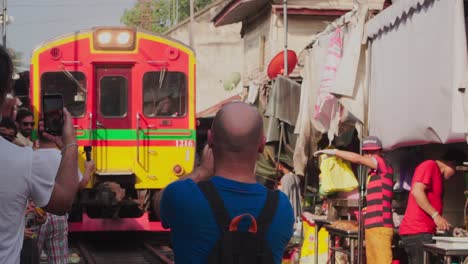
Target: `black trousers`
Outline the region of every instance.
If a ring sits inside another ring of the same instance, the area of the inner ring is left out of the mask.
[[[40,262],[40,256],[38,251],[37,240],[35,239],[24,239],[23,244],[23,246],[21,252],[20,263],[23,264],[39,264]]]
[[[433,234],[427,233],[420,233],[422,234],[408,235],[401,236],[401,240],[405,250],[408,256],[408,264],[423,264],[423,254],[424,256],[423,244],[434,243],[434,240],[432,240]]]

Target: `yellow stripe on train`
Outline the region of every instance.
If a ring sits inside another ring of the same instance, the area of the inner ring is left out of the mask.
[[[195,147],[178,147],[178,148],[167,146],[150,147],[146,146],[139,148],[139,155],[137,155],[135,146],[109,146],[105,147],[93,147],[92,152],[93,159],[96,161],[96,174],[102,177],[101,182],[106,176],[123,175],[129,175],[134,174],[136,177],[135,189],[162,189],[170,183],[178,179],[178,178],[191,172],[193,168]],[[80,151],[81,155],[79,161],[79,165],[82,172],[84,172],[84,167],[85,155],[84,151]],[[86,188],[92,188],[96,179],[91,178]],[[177,174],[173,168],[178,165],[182,169]]]

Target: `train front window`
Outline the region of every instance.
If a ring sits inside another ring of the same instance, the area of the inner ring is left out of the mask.
[[[143,112],[146,117],[180,117],[185,115],[187,107],[186,104],[187,92],[186,77],[184,73],[180,72],[174,72],[162,71],[158,72],[148,72],[143,75]]]
[[[41,79],[41,84],[42,94],[50,94],[55,93],[62,94],[64,102],[64,105],[73,117],[83,117],[86,111],[86,79],[85,75],[81,72],[68,72],[62,71],[64,72],[47,72],[42,74]]]
[[[108,117],[124,117],[127,113],[128,103],[128,82],[126,78],[121,76],[104,76],[100,81],[100,110],[103,116]]]

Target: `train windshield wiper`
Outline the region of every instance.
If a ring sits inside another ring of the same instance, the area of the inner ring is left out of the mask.
[[[62,66],[62,70],[69,79],[75,83],[79,89],[85,93],[87,93],[87,89],[83,87],[79,81],[66,69],[63,67]]]
[[[165,78],[166,68],[164,67],[159,73],[159,77],[158,90],[160,91],[162,88]],[[155,112],[157,107],[156,104],[157,98],[156,94],[158,93],[156,91],[153,87],[152,92],[152,97],[153,109],[151,114],[149,115],[151,116],[155,116],[156,114]]]

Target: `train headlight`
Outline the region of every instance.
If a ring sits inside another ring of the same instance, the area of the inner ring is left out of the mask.
[[[108,44],[110,43],[112,39],[112,35],[111,32],[103,31],[104,32],[100,32],[98,36],[98,42],[101,44]]]
[[[130,40],[130,34],[127,32],[122,32],[118,34],[117,39],[117,43],[121,45],[127,44]]]
[[[94,29],[93,36],[93,41],[94,49],[99,50],[134,50],[136,45],[136,33],[134,29],[126,27],[100,27]]]

